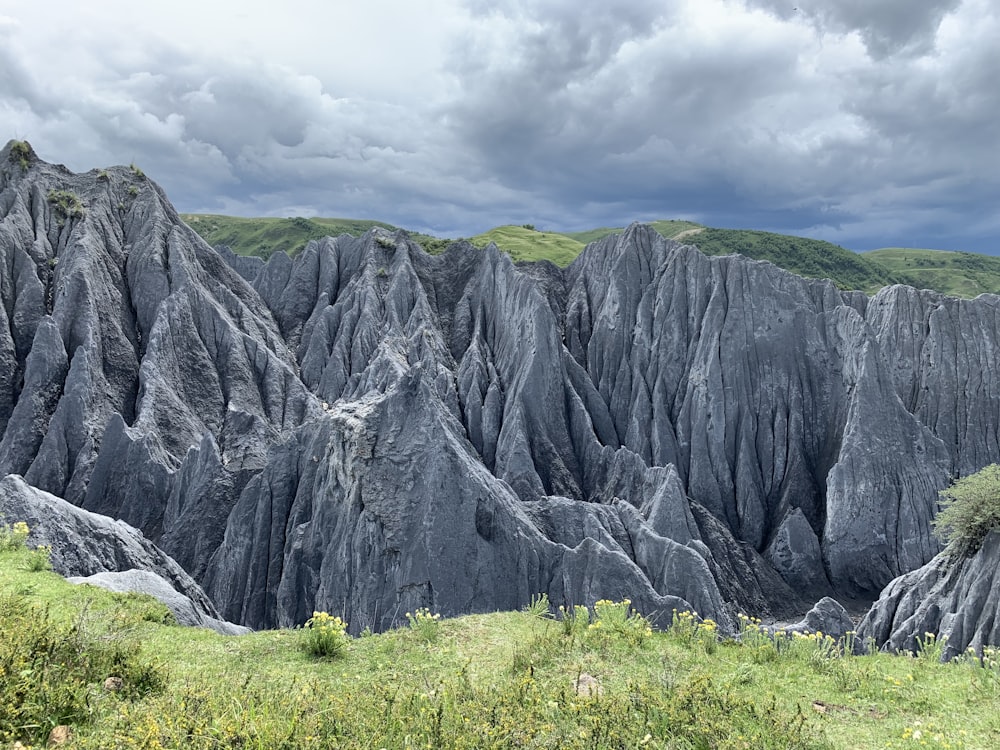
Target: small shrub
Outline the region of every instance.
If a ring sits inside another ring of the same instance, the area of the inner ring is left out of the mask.
[[[57,190],[51,189],[47,195],[47,200],[51,204],[56,215],[58,224],[62,226],[67,219],[82,218],[85,214],[85,210],[79,197],[71,191],[63,190]]]
[[[12,525],[4,525],[0,526],[0,552],[6,552],[24,549],[26,540],[29,533],[29,526],[24,522],[17,522]]]
[[[937,638],[935,634],[931,632],[925,632],[922,638],[919,635],[916,639],[916,653],[918,658],[924,661],[937,662],[941,661],[945,646],[947,641],[947,637]]]
[[[394,239],[381,235],[377,235],[375,239],[376,243],[381,247],[387,249],[396,249],[396,243]]]
[[[941,491],[941,509],[933,523],[935,532],[948,546],[948,551],[959,556],[970,556],[978,551],[989,532],[1000,527],[1000,465],[992,464],[975,473],[957,480],[950,488]]]
[[[339,657],[345,652],[350,641],[350,637],[347,633],[347,623],[337,616],[333,616],[324,611],[315,611],[312,617],[305,623],[305,650],[316,657],[333,658]]]
[[[701,619],[696,612],[686,611],[680,612],[674,611],[672,617],[672,622],[668,632],[677,642],[690,646],[700,646],[709,654],[714,653],[719,638],[717,622],[710,619]]]
[[[533,595],[528,605],[523,608],[523,611],[539,619],[547,618],[551,617],[549,597],[544,593]]]
[[[141,178],[145,176],[143,171],[134,163],[131,163],[129,167],[133,174]]]
[[[110,177],[109,173],[105,170],[100,170],[97,175],[97,179],[101,181],[109,181]]]
[[[139,191],[138,187],[134,185],[130,185],[127,191],[130,196],[134,197],[138,195]]]
[[[407,611],[406,615],[410,628],[423,640],[428,643],[435,642],[439,634],[440,614],[430,612],[429,608],[419,608],[412,614]]]
[[[20,166],[22,170],[27,170],[30,164],[30,160],[32,155],[32,150],[30,145],[25,141],[14,141],[11,148],[9,155],[10,160],[15,162]]]
[[[51,570],[51,546],[45,545],[39,545],[29,551],[26,561],[26,567],[29,571],[36,572]]]
[[[590,614],[588,608],[582,605],[573,605],[566,607],[561,605],[558,609],[560,622],[562,626],[563,635],[570,637],[583,634],[586,630],[590,623]]]
[[[587,630],[612,633],[623,638],[632,645],[641,645],[652,633],[651,623],[643,616],[631,608],[631,600],[626,598],[618,602],[607,600],[598,600],[594,606],[594,620]],[[707,630],[710,626],[713,636],[715,632],[715,623],[707,619],[704,624]]]

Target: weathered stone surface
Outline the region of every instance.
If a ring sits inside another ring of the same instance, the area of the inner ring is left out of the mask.
[[[887,650],[917,650],[917,640],[932,634],[939,640],[947,638],[943,658],[950,658],[971,648],[981,654],[984,645],[1000,645],[1000,530],[989,533],[981,549],[971,558],[954,559],[943,553],[924,566],[899,577],[887,586],[859,626],[859,637],[873,639],[876,645]]]
[[[138,530],[122,521],[86,511],[67,502],[30,486],[19,475],[9,475],[0,480],[0,523],[11,524],[22,521],[28,524],[30,531],[28,542],[31,546],[46,545],[51,547],[51,561],[54,570],[65,576],[89,576],[101,573],[116,573],[129,570],[141,570],[154,574],[191,603],[203,615],[218,619],[218,612],[196,582],[171,558],[144,537]]]
[[[800,509],[796,508],[788,513],[778,528],[766,550],[765,557],[788,584],[804,595],[831,589],[825,576],[819,539]]]
[[[821,633],[837,641],[846,637],[849,632],[855,632],[856,626],[847,611],[841,604],[831,597],[824,597],[815,604],[806,614],[800,622],[780,628],[787,633],[797,633],[812,634]],[[856,643],[860,645],[861,641],[855,637]]]
[[[709,258],[639,225],[593,244],[565,271],[548,264],[514,264],[498,250],[456,243],[442,256],[428,256],[404,234],[381,230],[312,242],[295,260],[278,252],[265,264],[215,252],[186,227],[154,183],[124,167],[78,175],[31,158],[25,170],[6,147],[0,156],[0,473],[21,473],[29,484],[137,526],[195,575],[230,619],[258,626],[301,623],[315,607],[348,614],[353,627],[386,627],[417,605],[452,613],[521,606],[540,590],[567,604],[625,595],[656,612],[680,603],[727,624],[734,610],[782,616],[829,591],[849,596],[871,594],[939,552],[929,524],[947,479],[1000,459],[999,298],[960,301],[896,286],[869,298],[739,257]],[[74,191],[84,213],[63,217],[45,197],[51,189]]]
[[[171,611],[179,625],[208,628],[224,635],[242,635],[252,632],[248,628],[224,621],[207,614],[187,596],[176,591],[171,584],[162,577],[150,571],[133,569],[124,571],[96,573],[87,577],[73,576],[67,578],[71,583],[92,585],[118,592],[135,592],[151,595],[164,604]]]

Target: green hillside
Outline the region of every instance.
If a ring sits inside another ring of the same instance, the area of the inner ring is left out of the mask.
[[[831,279],[839,288],[847,290],[859,289],[871,293],[886,285],[894,283],[908,283],[908,279],[863,256],[828,242],[804,238],[758,231],[709,228],[684,240],[695,245],[706,255],[721,255],[738,253],[751,258],[770,261],[776,265],[805,277]]]
[[[227,245],[241,255],[254,255],[267,259],[273,252],[282,251],[292,256],[301,251],[309,241],[344,234],[359,236],[377,225],[395,232],[397,227],[381,221],[334,218],[249,218],[207,214],[182,214],[181,218],[212,246]],[[443,250],[447,242],[419,234],[412,234],[414,239],[424,245],[429,252]]]
[[[483,246],[493,241],[499,248],[509,253],[515,261],[528,261],[549,260],[557,265],[565,267],[582,252],[586,244],[565,234],[554,232],[543,232],[521,226],[506,225],[495,228],[471,238],[471,242],[478,246]]]
[[[702,225],[692,222],[681,220],[662,220],[650,222],[650,225],[665,238],[672,239],[683,233],[687,233],[703,229]],[[624,228],[601,228],[592,230],[564,234],[569,237],[578,241],[585,245],[614,233],[624,232]]]
[[[906,248],[884,248],[862,254],[864,258],[871,260],[886,268],[891,273],[907,276],[910,284],[918,288],[932,289],[952,295],[964,297],[974,297],[982,293],[1000,294],[1000,257],[960,252]]]
[[[957,252],[901,248],[887,248],[859,254],[825,241],[752,230],[714,229],[681,219],[650,222],[663,236],[695,245],[707,255],[739,254],[767,261],[805,277],[831,279],[840,289],[859,289],[871,294],[887,284],[902,283],[969,298],[984,292],[1000,293],[1000,257]],[[182,214],[182,218],[211,245],[227,244],[238,253],[266,258],[278,250],[294,255],[311,240],[345,233],[357,236],[377,225],[395,231],[394,225],[379,221],[332,218],[247,218],[205,214]],[[494,228],[471,238],[472,243],[481,247],[492,241],[516,261],[548,260],[563,268],[573,261],[587,244],[624,229],[607,227],[582,232],[566,233],[538,231],[528,226],[507,225]],[[452,241],[414,233],[410,236],[430,253],[441,253]]]
[[[150,597],[72,585],[46,568],[47,552],[0,544],[0,747],[63,745],[69,748],[243,750],[347,748],[686,748],[815,750],[920,747],[988,748],[1000,737],[1000,669],[991,650],[983,663],[974,658],[941,665],[939,645],[930,640],[918,658],[887,655],[851,656],[827,637],[768,638],[754,621],[743,619],[741,642],[719,639],[715,625],[680,612],[671,630],[655,632],[624,603],[605,602],[558,619],[544,608],[440,620],[425,611],[410,614],[401,628],[383,634],[346,638],[333,617],[313,617],[321,626],[225,637],[208,630],[173,626],[171,613]]]

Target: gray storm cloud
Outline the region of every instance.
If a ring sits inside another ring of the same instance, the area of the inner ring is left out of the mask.
[[[411,34],[354,13],[326,26],[329,43],[313,52],[285,37],[267,40],[267,15],[240,17],[240,38],[208,48],[184,36],[183,23],[166,30],[120,26],[122,45],[95,45],[93,35],[59,37],[7,0],[0,0],[0,111],[11,137],[28,137],[43,156],[79,169],[133,160],[159,181],[182,210],[211,210],[253,215],[321,214],[371,217],[438,234],[467,235],[501,223],[531,221],[557,230],[626,223],[634,219],[683,216],[714,225],[773,229],[822,237],[857,249],[888,244],[932,245],[995,252],[1000,165],[996,149],[1000,112],[997,10],[987,0],[780,3],[775,0],[597,3],[435,0],[432,17],[407,16]],[[46,55],[46,42],[79,62],[67,68]],[[72,28],[73,7],[67,6],[61,29]],[[415,35],[427,38],[426,55],[410,40]],[[186,0],[177,4],[178,15],[194,9]],[[113,42],[116,20],[106,21]],[[402,83],[391,90],[394,70]]]

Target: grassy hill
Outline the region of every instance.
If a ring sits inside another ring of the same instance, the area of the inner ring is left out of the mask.
[[[804,277],[832,279],[841,289],[858,289],[871,293],[886,285],[894,283],[909,283],[905,275],[893,271],[863,256],[828,242],[804,238],[758,231],[721,229],[707,229],[683,240],[695,245],[706,255],[722,255],[736,253],[759,260],[766,260]]]
[[[1000,734],[1000,670],[994,660],[939,664],[933,643],[917,659],[880,654],[858,657],[843,653],[827,638],[766,638],[753,621],[744,621],[741,642],[718,639],[714,625],[682,614],[667,632],[653,632],[623,604],[602,603],[594,613],[554,619],[543,610],[479,615],[440,620],[420,612],[398,631],[352,638],[314,628],[260,632],[238,638],[172,625],[169,611],[148,597],[72,585],[45,568],[46,554],[0,543],[0,746],[43,746],[53,726],[69,726],[72,748],[431,748],[750,748],[995,747]],[[343,647],[338,656],[317,657],[308,646],[327,634]]]
[[[395,231],[397,227],[381,221],[334,218],[249,218],[207,214],[182,214],[181,218],[211,245],[229,245],[237,254],[254,255],[267,259],[273,252],[282,251],[292,256],[301,251],[309,241],[344,234],[358,236],[376,226]],[[413,234],[414,239],[424,245],[428,251],[443,250],[447,242],[421,234]]]
[[[554,232],[541,232],[521,226],[508,225],[497,227],[469,239],[474,244],[481,247],[493,241],[500,249],[508,252],[515,261],[529,261],[548,260],[564,268],[583,251],[586,243],[565,234]]]
[[[874,261],[896,275],[905,275],[911,285],[920,288],[932,289],[956,296],[973,297],[986,292],[1000,295],[1000,257],[989,256],[969,253],[907,248],[885,248],[861,254],[864,258]]]
[[[759,231],[709,228],[686,220],[653,221],[651,225],[665,237],[695,245],[707,255],[739,254],[767,261],[800,275],[815,278],[829,278],[842,289],[859,289],[871,294],[887,284],[902,283],[969,298],[984,292],[1000,293],[1000,257],[919,249],[889,248],[858,254],[828,242]],[[395,231],[395,226],[379,221],[330,218],[246,218],[204,214],[185,214],[181,217],[211,245],[227,244],[238,253],[265,257],[278,250],[295,255],[311,240],[344,233],[358,236],[376,225]],[[500,226],[470,238],[479,247],[493,241],[516,261],[548,260],[562,267],[569,265],[587,244],[624,229],[604,228],[572,233],[538,231],[527,226]],[[442,252],[452,240],[413,233],[412,237],[430,253]]]

